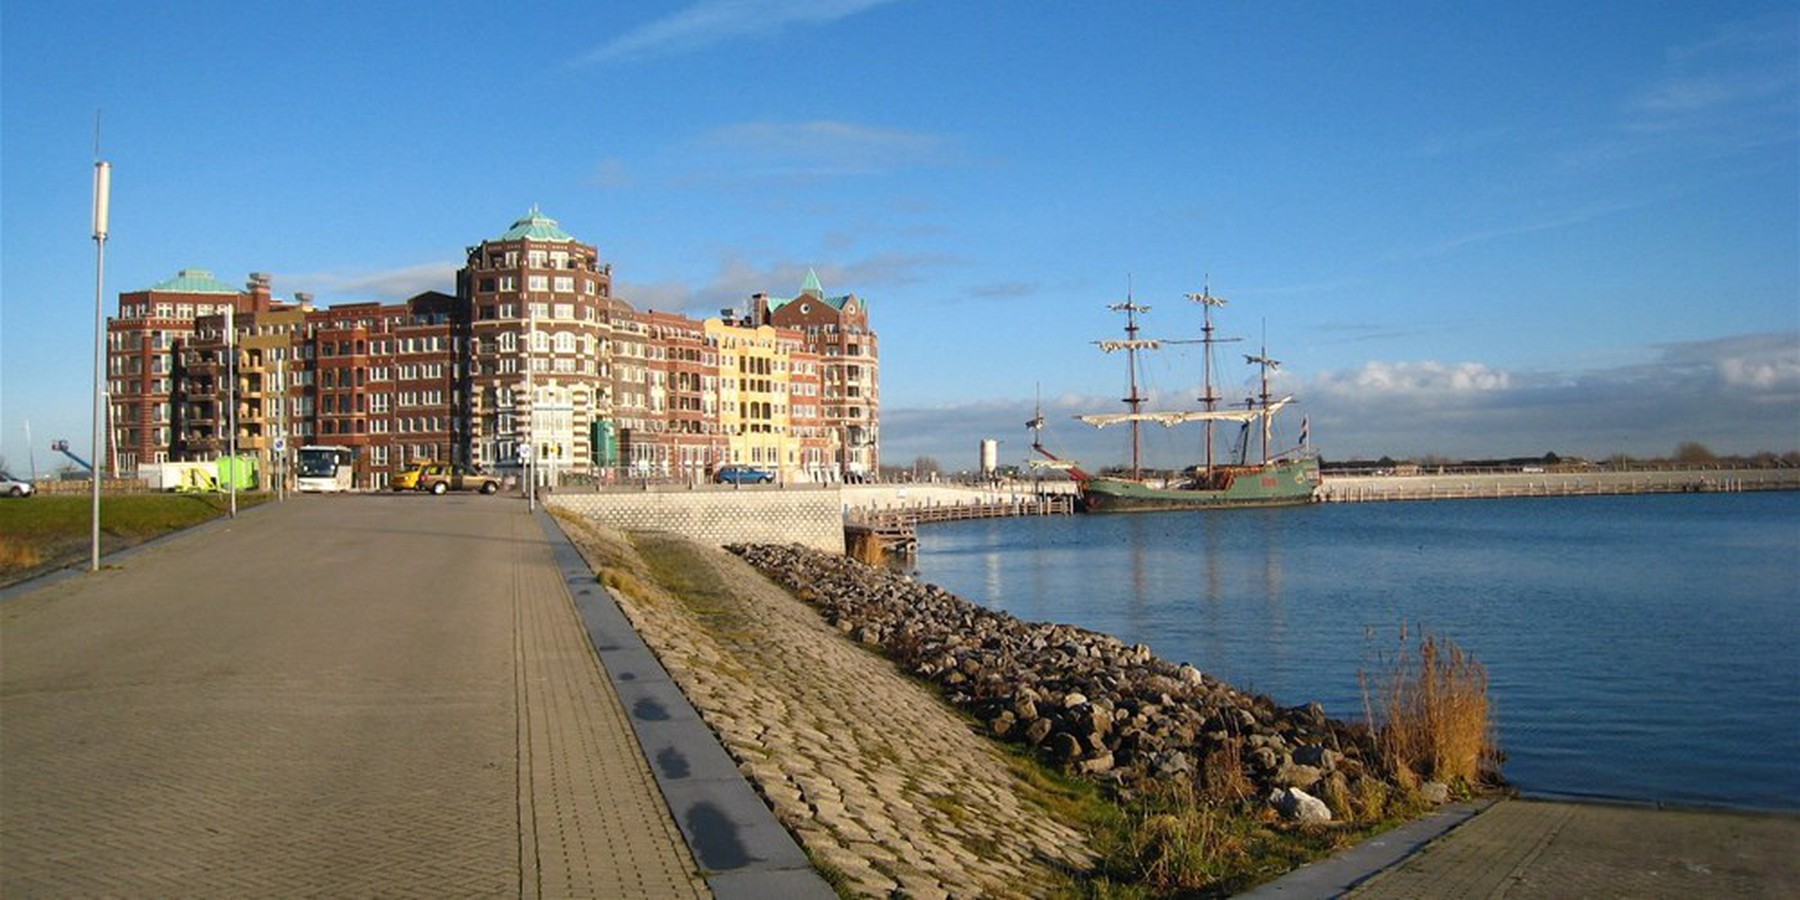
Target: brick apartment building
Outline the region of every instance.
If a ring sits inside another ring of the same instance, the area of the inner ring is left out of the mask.
[[[187,270],[146,290],[121,294],[119,315],[108,321],[108,389],[111,400],[110,471],[125,475],[155,463],[212,459],[227,452],[234,426],[238,453],[258,456],[269,470],[281,440],[289,457],[303,443],[352,447],[357,487],[379,488],[411,461],[443,458],[503,469],[518,466],[521,446],[530,443],[543,477],[644,478],[698,481],[728,462],[765,466],[789,481],[826,481],[870,475],[878,469],[878,357],[864,302],[853,295],[828,298],[810,273],[798,296],[783,301],[755,294],[748,317],[731,320],[638,310],[613,294],[611,265],[534,208],[504,233],[470,247],[453,295],[427,291],[398,304],[355,303],[316,309],[305,293],[288,302],[273,299],[269,276],[257,274],[240,290],[201,270]]]

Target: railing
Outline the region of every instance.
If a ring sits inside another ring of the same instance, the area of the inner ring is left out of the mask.
[[[1071,494],[1050,494],[1034,497],[999,501],[939,504],[933,503],[884,509],[855,509],[847,511],[845,521],[847,534],[865,535],[879,545],[884,553],[906,555],[915,554],[917,547],[916,525],[923,523],[936,523],[976,519],[1058,515],[1072,515],[1075,510],[1075,497]]]

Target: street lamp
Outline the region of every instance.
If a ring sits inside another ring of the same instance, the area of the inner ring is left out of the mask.
[[[93,236],[97,250],[95,305],[94,390],[92,432],[92,452],[98,455],[104,450],[102,431],[105,416],[105,331],[103,307],[104,279],[104,249],[109,227],[110,185],[110,162],[95,160],[93,208]],[[100,556],[100,504],[102,463],[90,468],[91,492],[91,548],[90,571],[98,571]],[[98,141],[96,124],[96,151]]]

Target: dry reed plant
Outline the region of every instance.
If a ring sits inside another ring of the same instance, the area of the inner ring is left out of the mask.
[[[1218,878],[1225,858],[1242,851],[1235,841],[1226,835],[1221,826],[1219,811],[1199,802],[1191,786],[1185,782],[1177,782],[1166,787],[1161,795],[1147,802],[1159,812],[1148,811],[1129,834],[1129,854],[1136,862],[1143,882],[1165,893],[1191,892],[1212,885]]]
[[[1203,799],[1216,804],[1221,803],[1233,804],[1243,802],[1255,792],[1255,787],[1244,771],[1241,739],[1234,735],[1207,753],[1201,763],[1200,779]]]
[[[0,571],[15,570],[22,570],[38,565],[42,560],[42,555],[38,549],[14,538],[0,537]]]
[[[1473,787],[1489,781],[1498,757],[1492,736],[1486,668],[1448,637],[1422,633],[1415,654],[1409,647],[1406,628],[1402,629],[1400,651],[1384,661],[1375,686],[1376,697],[1370,697],[1370,678],[1362,677],[1366,713],[1377,730],[1377,741],[1385,764],[1401,788],[1412,788],[1420,778]]]

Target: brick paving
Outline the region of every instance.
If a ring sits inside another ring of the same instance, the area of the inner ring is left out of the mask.
[[[0,606],[0,896],[524,896],[696,897],[707,891],[654,783],[617,699],[606,685],[538,524],[513,499],[407,496],[301,497],[248,511],[236,521],[171,538],[87,574],[16,594]]]

